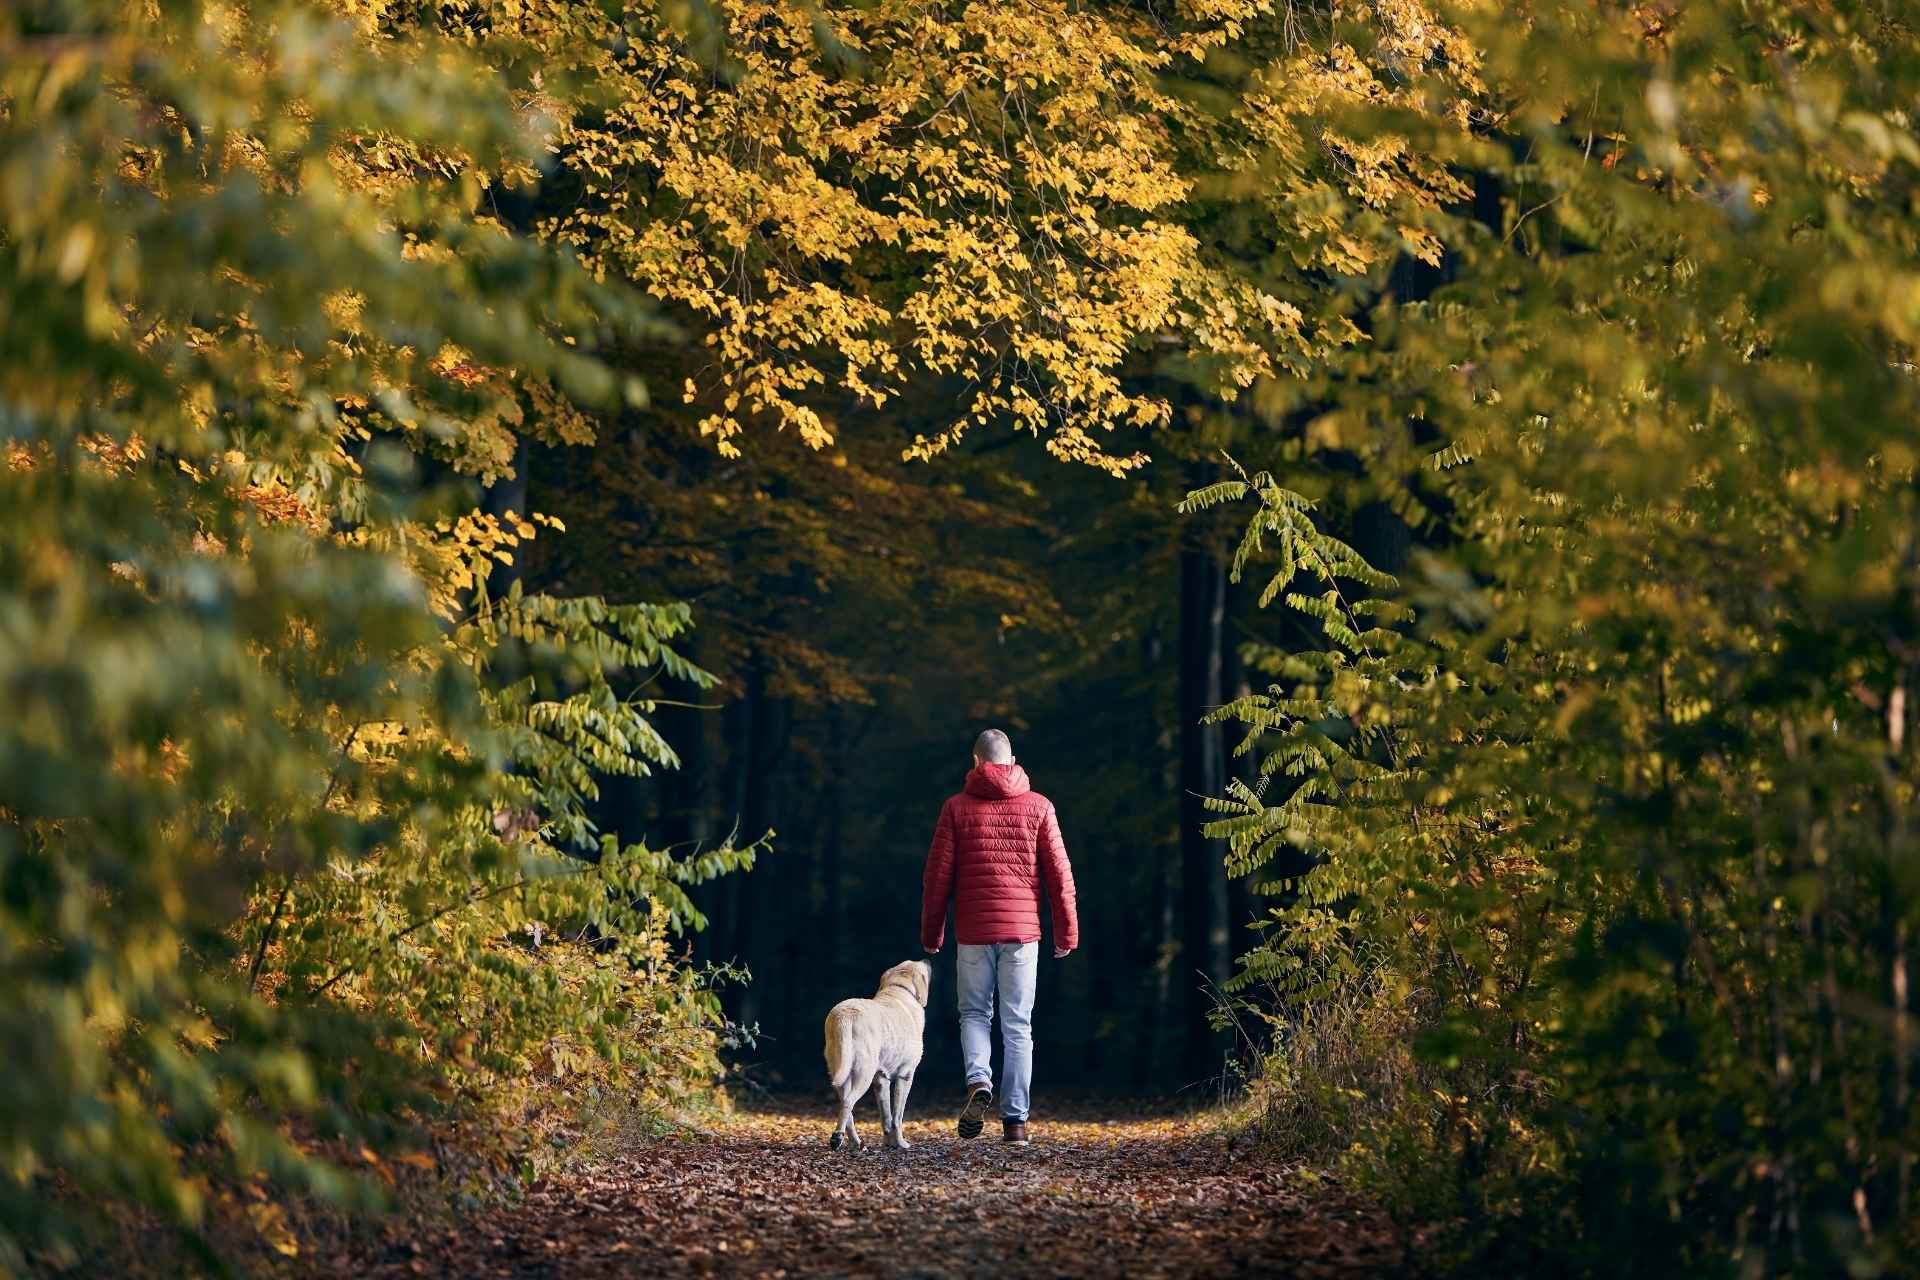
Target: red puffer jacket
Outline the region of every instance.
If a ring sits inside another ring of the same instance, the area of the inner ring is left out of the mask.
[[[1053,804],[1031,788],[1026,772],[1016,764],[977,763],[967,776],[963,792],[948,799],[940,814],[925,869],[921,937],[924,948],[937,951],[942,945],[949,900],[955,904],[955,937],[960,944],[1031,942],[1041,938],[1040,909],[1043,884],[1050,901],[1055,948],[1072,949],[1078,945],[1075,887]]]

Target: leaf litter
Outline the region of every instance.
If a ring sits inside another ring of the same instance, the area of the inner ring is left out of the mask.
[[[367,1276],[613,1276],[872,1277],[1252,1276],[1283,1273],[1306,1280],[1378,1275],[1405,1269],[1406,1241],[1377,1206],[1303,1167],[1229,1149],[1210,1117],[1168,1113],[1163,1105],[1079,1100],[1034,1117],[1032,1146],[1003,1146],[994,1128],[970,1143],[955,1136],[952,1117],[959,1100],[934,1097],[906,1124],[908,1151],[885,1150],[871,1105],[858,1117],[866,1148],[853,1154],[828,1150],[829,1105],[777,1098],[679,1135],[644,1139],[605,1160],[532,1187],[521,1202],[424,1235],[390,1232],[352,1267]]]

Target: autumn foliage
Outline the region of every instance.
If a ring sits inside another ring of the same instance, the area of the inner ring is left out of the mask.
[[[1915,29],[1897,7],[1787,4],[1108,2],[391,0],[43,1],[0,14],[0,1026],[17,1063],[0,1105],[0,1271],[83,1259],[103,1218],[174,1232],[204,1259],[231,1218],[260,1258],[301,1256],[288,1208],[370,1208],[439,1139],[624,1101],[644,1111],[707,1101],[724,1070],[800,1071],[818,1000],[866,979],[950,749],[977,720],[1005,721],[1050,769],[1071,848],[1091,848],[1086,956],[1048,994],[1088,1076],[1246,1099],[1234,1137],[1346,1180],[1420,1239],[1426,1265],[1604,1274],[1886,1272],[1914,1245],[1915,611]],[[475,1152],[495,1193],[536,1164]],[[1236,1213],[1256,1194],[1213,1171]]]

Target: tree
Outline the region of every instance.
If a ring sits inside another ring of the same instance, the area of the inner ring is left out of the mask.
[[[1216,827],[1245,867],[1298,845],[1320,858],[1243,973],[1292,993],[1295,1010],[1365,983],[1417,1032],[1423,1060],[1384,1109],[1351,1108],[1341,1140],[1396,1166],[1386,1180],[1472,1214],[1484,1262],[1624,1275],[1648,1267],[1814,1273],[1889,1265],[1912,1240],[1913,1080],[1909,944],[1920,898],[1907,866],[1913,775],[1909,640],[1915,624],[1912,333],[1904,298],[1917,151],[1905,119],[1917,49],[1909,22],[1883,10],[1821,15],[1790,6],[1646,8],[1568,3],[1507,25],[1463,9],[1494,109],[1468,135],[1395,117],[1415,148],[1498,182],[1499,225],[1460,216],[1434,224],[1458,265],[1429,303],[1380,306],[1310,433],[1358,445],[1382,488],[1424,471],[1452,546],[1394,583],[1316,525],[1311,504],[1264,474],[1195,496],[1257,500],[1247,550],[1278,555],[1271,587],[1321,621],[1318,651],[1255,653],[1272,685],[1222,713],[1252,728],[1266,786],[1231,786]]]

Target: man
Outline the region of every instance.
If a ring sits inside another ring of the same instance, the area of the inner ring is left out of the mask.
[[[1031,1014],[1036,982],[1042,890],[1050,902],[1055,959],[1065,958],[1078,945],[1074,882],[1053,804],[1031,788],[1004,732],[990,729],[979,735],[963,791],[945,801],[938,819],[924,874],[921,940],[927,955],[937,954],[942,945],[949,901],[953,902],[958,953],[958,999],[962,1055],[968,1095],[957,1124],[961,1138],[977,1137],[993,1101],[989,1027],[998,1001],[1003,1044],[1000,1105],[1004,1142],[1026,1145],[1032,1063]]]

